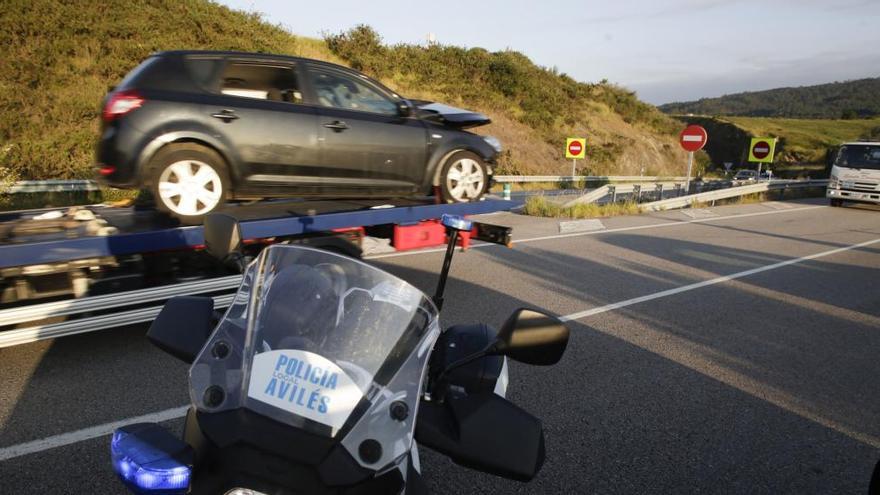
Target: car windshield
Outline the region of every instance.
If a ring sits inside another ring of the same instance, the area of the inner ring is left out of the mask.
[[[839,167],[850,168],[880,170],[880,145],[844,145],[840,150],[835,161],[835,165]]]
[[[340,255],[303,247],[280,245],[267,248],[249,268],[232,305],[191,370],[193,401],[203,409],[212,410],[203,398],[218,376],[229,396],[220,409],[244,407],[271,418],[321,434],[335,436],[363,400],[370,401],[372,392],[386,385],[417,347],[437,319],[436,307],[422,292],[404,281],[365,263]],[[221,367],[213,348],[222,340],[239,358],[225,358]]]

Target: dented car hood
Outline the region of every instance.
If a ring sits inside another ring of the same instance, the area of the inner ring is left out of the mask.
[[[491,123],[491,119],[483,114],[467,110],[454,107],[440,103],[420,100],[411,100],[418,110],[419,117],[425,120],[433,121],[449,127],[464,129],[485,125]]]

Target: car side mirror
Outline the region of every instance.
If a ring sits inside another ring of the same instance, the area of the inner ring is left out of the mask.
[[[514,312],[502,326],[498,332],[497,339],[492,350],[492,354],[500,354],[521,362],[534,365],[552,365],[557,363],[563,355],[569,339],[569,330],[562,321],[555,317],[535,310],[520,308]]]
[[[157,317],[150,326],[147,335],[148,340],[165,352],[187,363],[192,363],[204,345],[213,330],[212,325],[214,302],[211,297],[179,296],[168,300]]]
[[[413,115],[414,111],[412,104],[407,100],[400,100],[397,104],[398,115],[405,118]]]
[[[206,216],[204,222],[204,235],[206,250],[213,257],[223,262],[233,261],[237,263],[240,270],[242,267],[240,262],[242,258],[242,238],[240,225],[237,219],[229,215],[218,213],[213,213]]]

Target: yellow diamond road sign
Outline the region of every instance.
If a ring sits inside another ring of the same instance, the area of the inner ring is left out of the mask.
[[[776,138],[758,137],[751,139],[748,161],[750,162],[767,163],[772,163],[774,156],[776,142]]]
[[[565,157],[568,159],[584,159],[586,152],[586,138],[566,138]]]

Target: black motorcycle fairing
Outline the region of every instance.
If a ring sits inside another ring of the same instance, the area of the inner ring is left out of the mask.
[[[202,349],[213,330],[212,320],[214,305],[214,301],[211,297],[191,296],[178,296],[168,300],[148,330],[147,337],[149,341],[165,352],[187,363],[192,363],[196,356]]]
[[[227,464],[222,459],[241,461],[237,468],[234,463],[223,470],[222,474],[229,475],[235,472],[255,471],[249,474],[262,478],[273,474],[263,470],[268,460],[296,471],[300,471],[295,480],[302,485],[315,483],[327,487],[351,485],[367,480],[376,473],[360,466],[336,440],[298,429],[292,429],[285,425],[245,409],[213,413],[196,412],[190,408],[185,429],[185,439],[195,450],[200,472],[205,465]],[[286,474],[279,480],[282,486],[288,486],[291,481]]]
[[[539,472],[544,461],[545,451],[542,425],[539,419],[497,394],[484,393],[458,397],[448,396],[443,403],[423,401],[420,407],[416,431],[416,439],[420,445],[428,447],[450,457],[453,461],[462,466],[520,481],[529,481]]]
[[[438,339],[430,364],[430,376],[435,377],[448,368],[450,364],[487,348],[495,339],[497,332],[493,327],[485,324],[471,324],[450,326]],[[462,388],[466,393],[492,392],[496,388],[496,383],[501,374],[504,363],[504,357],[499,355],[488,355],[475,360],[467,364],[451,370],[445,376],[445,385]],[[442,398],[435,396],[435,401]]]

